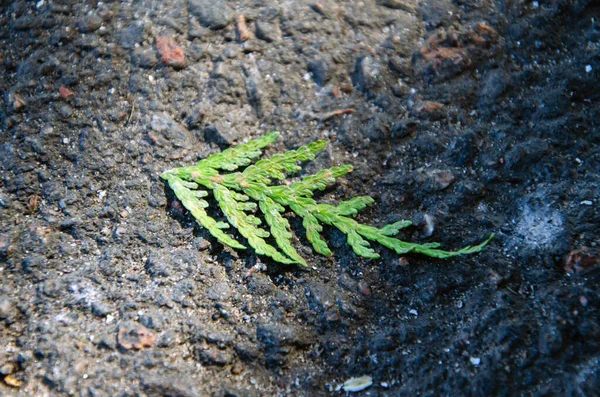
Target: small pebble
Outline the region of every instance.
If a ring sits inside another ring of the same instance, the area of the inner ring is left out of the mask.
[[[74,95],[72,91],[67,88],[63,86],[62,85],[59,89],[59,93],[60,95],[63,99],[67,99],[72,96]]]
[[[158,54],[161,56],[161,61],[166,65],[172,66],[174,69],[179,70],[185,68],[187,65],[185,58],[185,53],[184,49],[176,44],[174,40],[169,37],[160,36],[156,38],[156,46]]]
[[[17,379],[11,375],[9,375],[4,378],[4,382],[9,386],[17,388],[21,386],[21,381]]]
[[[367,296],[371,294],[371,290],[369,286],[366,282],[362,281],[360,282],[359,282],[358,286],[362,295]]]
[[[61,118],[66,119],[70,118],[73,112],[70,106],[66,105],[62,105],[58,110],[58,112]]]
[[[429,214],[425,214],[424,216],[425,224],[423,232],[424,232],[425,236],[429,236],[428,237],[432,235],[435,229],[435,218]]]
[[[117,336],[117,341],[121,347],[127,350],[139,350],[145,348],[151,348],[156,346],[157,337],[155,333],[150,331],[146,327],[136,324],[129,323],[120,326]]]
[[[352,378],[343,383],[343,387],[344,391],[349,392],[356,392],[361,391],[371,386],[373,382],[372,381],[372,377],[368,376],[363,376],[358,378]]]
[[[241,363],[237,362],[235,363],[234,363],[231,369],[231,373],[234,375],[238,375],[242,373],[244,369],[243,365]]]
[[[0,375],[6,376],[11,374],[14,372],[15,368],[14,364],[9,362],[1,366],[0,367]]]

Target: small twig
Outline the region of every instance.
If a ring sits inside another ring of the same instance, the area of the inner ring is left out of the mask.
[[[507,286],[506,288],[515,295],[519,296],[521,294],[514,291],[514,290]]]
[[[182,159],[188,154],[187,150],[183,150],[181,153],[172,155],[170,158],[170,160],[178,160]]]
[[[135,109],[135,106],[133,101],[131,104],[131,111],[128,119],[125,125],[127,126],[130,123],[134,113]]]
[[[158,144],[158,140],[157,137],[155,137],[149,130],[147,134],[148,136],[148,137],[151,141],[152,143],[157,144]]]
[[[324,6],[324,5],[318,2],[313,3],[309,6],[316,12],[320,14],[324,17],[328,19],[333,19],[332,16],[332,11]]]
[[[350,114],[355,112],[355,110],[350,108],[345,108],[347,109],[339,109],[325,114],[321,117],[321,121],[326,121],[334,117],[346,114]]]
[[[257,261],[257,263],[249,269],[245,275],[244,274],[244,279],[246,279],[252,276],[253,273],[266,270],[266,266],[262,263],[259,261]]]
[[[415,8],[411,5],[404,1],[400,0],[383,0],[379,3],[387,8],[405,11],[405,12],[413,14],[415,13]]]
[[[247,27],[246,22],[245,16],[243,14],[239,14],[237,17],[237,24],[238,36],[240,41],[243,42],[249,39],[250,37],[250,33]]]

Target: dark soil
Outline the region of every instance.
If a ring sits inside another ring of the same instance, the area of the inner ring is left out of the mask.
[[[600,144],[600,8],[590,0],[516,1],[435,0],[293,1],[161,0],[82,1],[4,1],[0,6],[0,382],[0,396],[309,396],[345,394],[339,387],[349,378],[370,375],[374,384],[356,395],[385,396],[451,396],[474,395],[597,396],[600,389],[599,257]],[[158,175],[166,169],[186,164],[273,130],[281,131],[281,139],[266,152],[271,155],[321,138],[330,142],[328,149],[305,167],[306,174],[347,162],[356,170],[318,198],[330,202],[368,193],[378,203],[358,216],[360,221],[377,225],[408,218],[416,224],[400,237],[417,242],[439,241],[448,250],[479,242],[496,232],[497,238],[480,254],[441,261],[412,254],[402,258],[378,246],[382,260],[358,259],[337,230],[327,230],[326,237],[335,252],[330,259],[315,254],[305,240],[301,223],[291,218],[300,251],[314,270],[305,271],[221,246],[183,210]],[[267,268],[244,278],[249,269],[261,263]],[[238,29],[240,14],[244,14],[248,31]],[[329,113],[350,108],[355,113]],[[425,224],[432,217],[433,233]]]

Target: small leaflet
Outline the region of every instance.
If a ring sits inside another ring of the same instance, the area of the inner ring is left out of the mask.
[[[361,391],[369,387],[373,384],[372,377],[370,376],[364,376],[356,378],[352,378],[343,383],[343,387],[344,391],[349,392],[356,392]]]

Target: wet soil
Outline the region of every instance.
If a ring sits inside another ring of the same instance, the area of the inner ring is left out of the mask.
[[[371,376],[374,384],[355,395],[386,396],[597,395],[600,388],[599,260],[600,139],[598,74],[600,70],[600,7],[588,0],[518,1],[425,0],[305,1],[150,0],[90,2],[41,0],[3,2],[0,6],[0,395],[9,396],[300,396],[343,395],[342,382],[354,377]],[[327,259],[311,251],[299,220],[290,218],[300,252],[314,270],[306,271],[221,246],[184,211],[158,176],[163,170],[195,161],[273,130],[282,132],[270,155],[320,139],[328,140],[328,148],[304,168],[305,175],[338,164],[352,164],[355,171],[318,197],[327,203],[367,193],[377,201],[357,218],[374,226],[408,218],[415,224],[400,236],[411,242],[439,242],[449,250],[476,243],[496,232],[496,240],[481,254],[441,260],[414,255],[400,257],[378,246],[381,260],[358,259],[337,230],[325,230],[335,254]],[[265,267],[245,278],[250,268]]]

